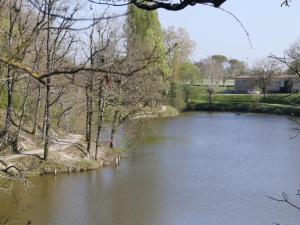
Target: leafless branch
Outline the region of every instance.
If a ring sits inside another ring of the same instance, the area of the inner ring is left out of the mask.
[[[275,198],[270,196],[266,196],[269,198],[273,200],[278,202],[282,202],[287,204],[298,210],[300,210],[300,207],[293,203],[288,199],[288,195],[284,192],[282,192],[282,198]]]
[[[99,0],[98,1],[94,0],[89,0],[89,2],[96,4],[108,5],[115,6],[122,6],[130,4],[134,4],[137,7],[148,11],[155,10],[160,8],[172,11],[178,11],[183,9],[187,7],[188,6],[193,6],[197,4],[211,4],[215,7],[218,7],[222,5],[226,0],[182,0],[178,2],[158,0],[148,1],[131,0],[126,2],[119,0],[114,1],[112,0],[107,1]]]
[[[290,7],[290,2],[292,2],[292,0],[285,0],[281,3],[281,7],[285,6]]]

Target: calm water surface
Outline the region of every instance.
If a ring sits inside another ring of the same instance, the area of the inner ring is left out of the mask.
[[[266,196],[280,197],[282,191],[287,192],[292,200],[300,202],[300,198],[296,194],[300,186],[300,137],[291,139],[295,134],[294,125],[285,117],[251,114],[236,115],[231,113],[192,113],[169,119],[148,120],[143,123],[132,124],[125,132],[128,137],[126,143],[130,146],[135,146],[132,157],[122,161],[118,168],[106,168],[80,174],[40,177],[35,178],[31,181],[36,185],[25,193],[16,188],[13,197],[1,196],[0,212],[7,215],[8,208],[13,219],[19,220],[14,224],[26,224],[25,221],[31,220],[34,225],[152,225],[271,225],[275,222],[281,224],[300,225],[300,212],[283,204],[270,200]]]

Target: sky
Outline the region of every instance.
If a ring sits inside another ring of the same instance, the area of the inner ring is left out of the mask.
[[[171,25],[178,27],[184,27],[190,35],[191,39],[195,41],[197,46],[193,55],[193,60],[197,61],[202,58],[215,54],[220,54],[225,55],[231,58],[236,58],[244,61],[251,65],[263,58],[271,54],[282,55],[284,50],[287,48],[300,37],[300,0],[292,0],[290,7],[280,7],[282,0],[228,0],[221,6],[235,15],[243,24],[250,35],[253,48],[251,48],[246,35],[240,25],[233,17],[218,9],[206,6],[200,5],[185,8],[184,10],[175,12],[163,10],[159,10],[159,15],[162,26],[167,27]]]

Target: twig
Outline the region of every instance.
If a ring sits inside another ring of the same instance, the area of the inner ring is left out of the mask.
[[[289,202],[288,197],[286,193],[284,192],[282,192],[282,199],[275,198],[271,196],[266,196],[269,198],[273,200],[278,202],[282,202],[286,203],[294,208],[297,208],[295,209],[300,210],[300,207],[296,205],[290,201]]]
[[[249,32],[247,30],[243,24],[240,19],[231,12],[221,7],[216,8],[228,14],[234,18],[239,24],[243,30],[247,37],[247,39],[251,48],[252,50],[253,48],[253,46],[251,41]],[[215,8],[215,7],[209,4],[203,3],[203,5],[204,5]]]

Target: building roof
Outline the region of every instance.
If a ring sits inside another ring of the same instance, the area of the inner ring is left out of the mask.
[[[235,79],[256,79],[257,77],[253,75],[248,74],[245,74],[235,77]]]

